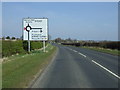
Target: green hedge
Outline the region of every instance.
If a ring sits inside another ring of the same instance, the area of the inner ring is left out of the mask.
[[[28,47],[28,43],[29,42],[20,40],[14,41],[9,41],[11,40],[7,41],[3,40],[2,43],[2,56],[4,57],[13,55],[19,53],[20,54],[27,53]],[[31,50],[33,50],[38,49],[43,47],[43,46],[42,42],[38,41],[40,42],[36,41],[31,41]]]
[[[82,45],[85,46],[92,46],[105,48],[114,49],[120,50],[120,45],[119,47],[120,43],[119,41],[104,41],[102,42],[94,42],[90,43],[92,42],[87,42]]]
[[[25,53],[25,50],[23,48],[23,42],[21,40],[15,41],[4,41],[3,39],[2,44],[2,55],[3,57],[8,56],[10,56],[17,53]]]
[[[33,41],[35,42],[31,42],[31,50],[38,49],[43,47],[43,43],[41,42],[37,42]]]
[[[115,49],[120,50],[120,41],[107,41],[95,42],[96,41],[92,42],[87,42],[86,40],[86,42],[72,43],[62,43],[60,44],[66,45],[79,46],[86,46],[99,47],[104,48]]]
[[[30,44],[31,51],[32,50],[38,49],[43,47],[43,46],[42,42],[38,41],[31,41]],[[23,46],[24,50],[28,51],[28,42],[27,41],[23,41]]]

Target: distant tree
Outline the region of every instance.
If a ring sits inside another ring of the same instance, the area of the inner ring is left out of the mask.
[[[3,35],[2,40],[5,40],[5,37]]]
[[[51,40],[51,35],[48,35],[48,40]]]
[[[60,38],[56,38],[55,41],[57,43],[59,43],[63,40]]]
[[[66,42],[72,42],[72,40],[73,39],[70,38],[66,39]]]
[[[6,39],[10,39],[9,35],[8,37],[7,35]]]
[[[16,38],[16,40],[22,40],[20,38]]]
[[[20,38],[20,40],[23,40],[23,34]]]
[[[73,42],[76,43],[77,43],[77,39],[74,39]]]
[[[13,40],[16,38],[14,37],[10,38]]]
[[[68,38],[68,41],[72,41],[72,39],[70,38]]]

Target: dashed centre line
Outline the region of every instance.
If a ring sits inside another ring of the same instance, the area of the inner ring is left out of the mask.
[[[74,50],[72,51],[76,52],[78,51]]]
[[[75,52],[78,52],[78,54],[83,55],[81,56],[85,57],[87,56],[83,54],[77,51],[70,48],[69,49]]]
[[[83,55],[81,56],[85,57],[87,56],[79,52],[78,54]]]

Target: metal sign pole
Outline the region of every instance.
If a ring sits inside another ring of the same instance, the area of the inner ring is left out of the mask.
[[[43,52],[45,52],[45,41],[43,41]]]
[[[30,45],[29,34],[29,30],[28,32],[28,52],[30,52]]]

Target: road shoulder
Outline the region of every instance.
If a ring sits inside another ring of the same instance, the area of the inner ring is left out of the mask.
[[[52,54],[52,56],[49,61],[46,65],[46,66],[41,69],[40,70],[36,75],[34,79],[32,80],[28,86],[28,88],[34,88],[34,84],[35,85],[37,80],[38,80],[39,77],[40,79],[44,76],[45,72],[47,72],[49,67],[50,67],[53,62],[58,54],[59,49],[57,48],[59,47],[56,47],[56,51]]]

